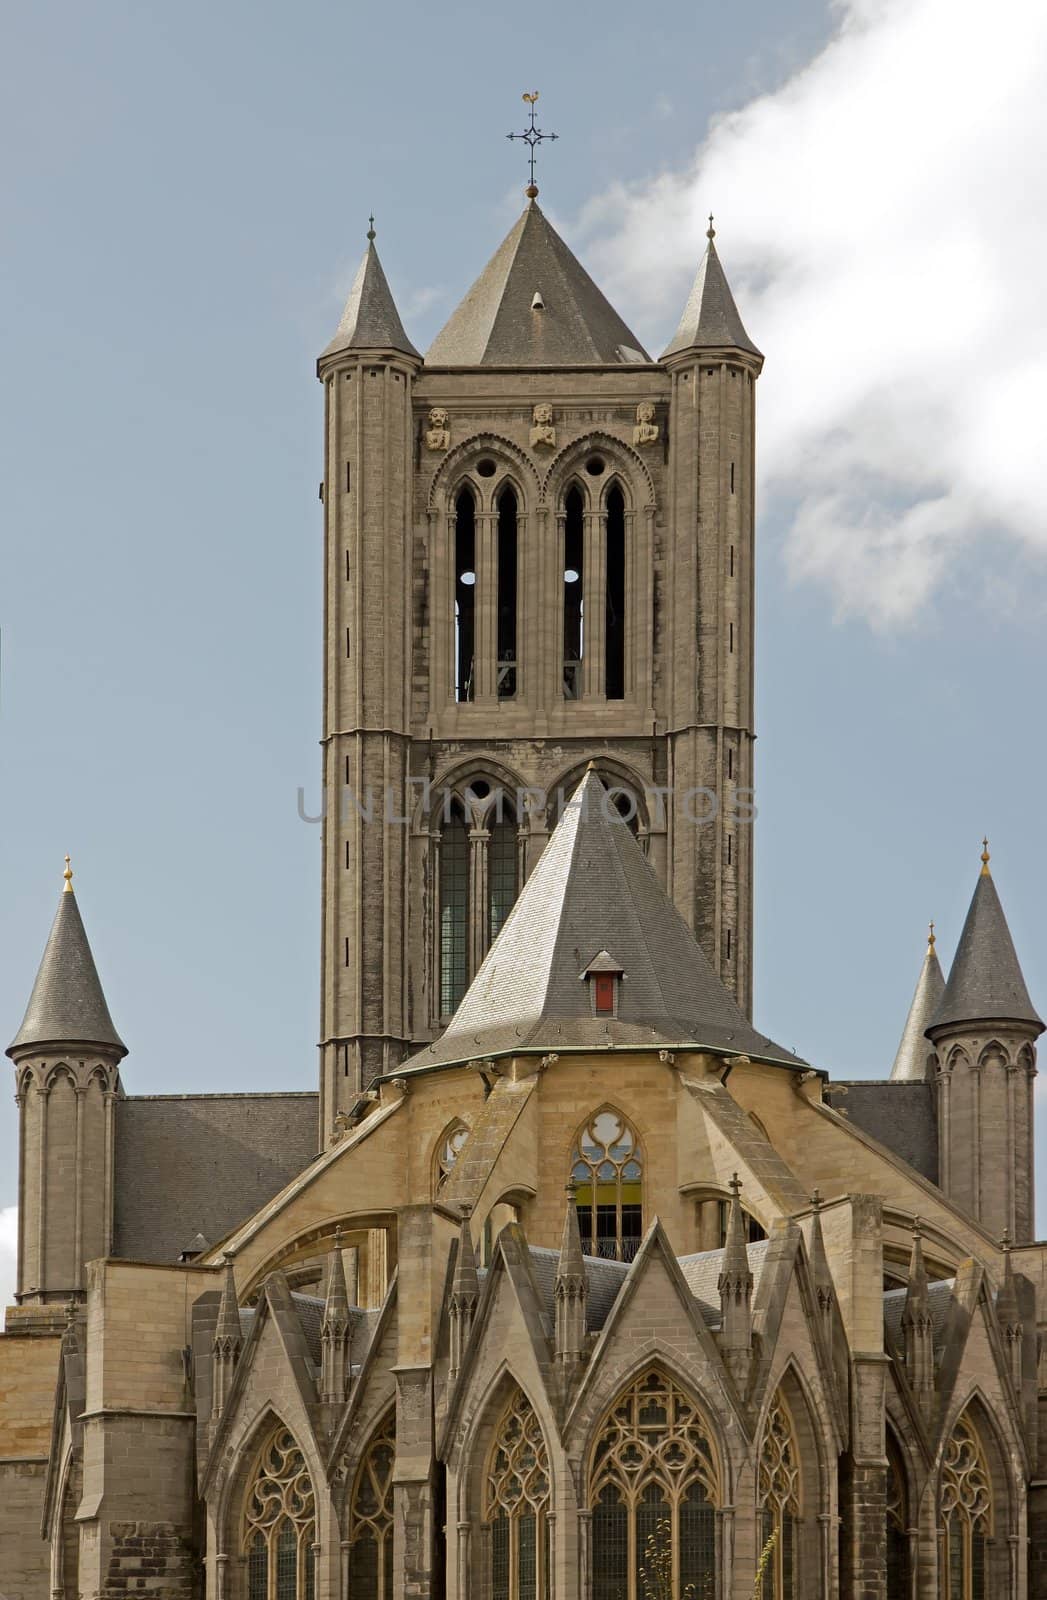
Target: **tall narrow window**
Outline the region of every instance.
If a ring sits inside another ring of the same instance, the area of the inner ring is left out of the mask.
[[[606,573],[605,692],[608,699],[623,699],[625,691],[625,507],[621,489],[615,484],[606,498]]]
[[[461,702],[473,700],[475,691],[476,526],[475,503],[472,491],[466,487],[458,495],[455,508],[455,654],[456,669],[455,686],[456,699]]]
[[[964,1414],[954,1429],[945,1450],[941,1478],[941,1544],[942,1600],[985,1600],[987,1592],[987,1545],[992,1529],[992,1497],[991,1480],[977,1435],[968,1417]]]
[[[445,1018],[455,1011],[465,992],[468,976],[469,838],[462,812],[455,806],[442,831],[440,853],[440,1012]]]
[[[517,499],[512,487],[505,487],[498,498],[497,651],[497,698],[512,699],[517,692],[517,612],[518,528]]]
[[[372,1439],[361,1463],[354,1487],[350,1511],[349,1589],[354,1600],[393,1600],[393,1504],[392,1475],[395,1456],[395,1414],[391,1411]]]
[[[649,1369],[616,1400],[602,1428],[591,1462],[589,1501],[592,1511],[592,1600],[644,1600],[653,1595],[679,1600],[716,1593],[716,1508],[720,1503],[719,1475],[708,1429],[692,1399],[659,1369]]]
[[[565,699],[577,699],[581,696],[584,643],[583,593],[584,583],[584,504],[581,492],[576,486],[568,491],[565,502],[563,637],[563,690]]]
[[[633,1260],[642,1237],[642,1161],[635,1133],[618,1111],[604,1108],[587,1123],[575,1144],[571,1167],[583,1249],[589,1255],[621,1260]]]
[[[799,1514],[799,1460],[791,1418],[780,1392],[774,1398],[767,1418],[760,1455],[758,1485],[759,1505],[762,1513],[761,1534],[764,1545],[773,1537],[774,1542],[764,1583],[765,1600],[798,1600],[796,1573],[796,1525]]]
[[[492,822],[488,845],[488,936],[490,944],[494,942],[517,897],[518,847],[517,827],[514,820],[507,814]]]
[[[895,1443],[888,1429],[887,1446],[888,1469],[886,1483],[886,1600],[908,1600],[912,1589],[909,1580],[907,1499],[904,1472]]]
[[[500,1421],[491,1452],[486,1479],[485,1520],[490,1529],[490,1600],[548,1600],[550,1568],[548,1509],[550,1496],[548,1459],[541,1427],[533,1408],[520,1389],[515,1391]]]
[[[246,1502],[244,1546],[249,1600],[312,1600],[313,1578],[313,1543],[315,1539],[315,1507],[312,1483],[305,1461],[290,1432],[281,1425],[269,1438],[258,1459]]]

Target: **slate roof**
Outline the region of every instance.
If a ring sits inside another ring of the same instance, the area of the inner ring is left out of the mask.
[[[651,361],[639,342],[536,205],[532,201],[426,352],[428,366],[518,366],[610,365]],[[541,308],[534,307],[536,293],[541,298]]]
[[[355,278],[335,336],[322,352],[320,359],[349,350],[371,351],[395,350],[419,359],[419,353],[407,337],[373,242],[369,240],[368,246]]]
[[[925,1035],[926,1029],[940,1002],[945,988],[945,980],[933,945],[929,942],[890,1076],[891,1081],[926,1081],[929,1050]]]
[[[720,1249],[678,1258],[680,1267],[707,1325],[712,1328],[719,1327],[721,1318],[720,1298],[717,1283],[722,1270],[725,1250]],[[746,1247],[750,1272],[753,1277],[753,1299],[757,1293],[771,1243],[769,1239],[748,1243]]]
[[[587,1283],[586,1326],[588,1332],[599,1332],[605,1325],[630,1269],[630,1263],[586,1256],[583,1260]],[[711,1251],[677,1258],[684,1277],[706,1325],[718,1329],[721,1319],[721,1306],[717,1284],[722,1268],[724,1250]],[[551,1322],[555,1316],[555,1284],[559,1252],[550,1249],[530,1247],[529,1252],[532,1270],[544,1309]],[[754,1281],[753,1292],[755,1297],[770,1245],[769,1239],[747,1245],[749,1265]]]
[[[1030,1000],[995,884],[986,865],[979,876],[942,998],[927,1026],[928,1033],[947,1025],[978,1020],[1003,1020],[1025,1022],[1041,1033],[1045,1027]]]
[[[104,1046],[124,1057],[128,1051],[116,1031],[109,1012],[74,893],[70,886],[62,895],[21,1027],[6,1052],[10,1055],[17,1049],[29,1046],[73,1042]]]
[[[933,1345],[936,1359],[940,1357],[944,1345],[947,1319],[952,1300],[955,1279],[931,1281],[927,1288],[928,1308],[931,1316]],[[901,1323],[908,1291],[906,1286],[883,1292],[883,1301],[885,1326],[897,1348],[904,1349],[904,1336]]]
[[[606,792],[595,772],[588,772],[566,807],[541,857],[443,1036],[396,1069],[396,1073],[508,1052],[609,1047],[707,1049],[723,1054],[743,1054],[792,1068],[806,1064],[755,1030],[714,972],[693,935],[666,894],[633,835],[607,801]],[[595,1017],[592,1012],[588,981],[579,975],[601,950],[611,950],[622,968],[616,1017]]]
[[[741,349],[761,358],[762,354],[748,336],[739,314],[718,255],[712,235],[698,269],[692,289],[675,335],[660,359],[692,349],[733,347]]]

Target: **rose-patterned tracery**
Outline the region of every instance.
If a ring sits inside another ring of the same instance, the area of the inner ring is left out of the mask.
[[[710,1433],[695,1402],[659,1368],[651,1368],[633,1383],[614,1404],[601,1429],[591,1462],[589,1500],[592,1511],[592,1600],[641,1600],[652,1586],[652,1551],[661,1571],[669,1575],[674,1600],[691,1592],[701,1595],[716,1582],[715,1508],[721,1503],[721,1482]],[[670,1546],[667,1561],[662,1546]]]
[[[987,1562],[987,1542],[991,1534],[993,1504],[991,1479],[977,1434],[968,1416],[962,1416],[954,1429],[945,1448],[941,1473],[940,1504],[942,1556],[942,1600],[982,1600],[986,1590]]]
[[[800,1511],[800,1473],[799,1456],[791,1416],[780,1390],[772,1401],[765,1424],[760,1453],[758,1480],[758,1501],[762,1514],[762,1536],[764,1545],[774,1537],[773,1549],[766,1566],[763,1585],[764,1600],[793,1600],[797,1592],[796,1577],[796,1524]]]
[[[490,1452],[484,1485],[484,1516],[490,1536],[490,1600],[546,1600],[550,1593],[550,1554],[548,1513],[550,1494],[549,1464],[541,1425],[527,1397],[517,1387],[512,1394],[500,1420]]]
[[[313,1600],[314,1586],[315,1501],[311,1478],[302,1453],[290,1432],[281,1424],[269,1437],[259,1455],[245,1504],[243,1544],[247,1560],[248,1600]]]
[[[349,1562],[350,1592],[354,1600],[393,1600],[393,1496],[392,1479],[396,1445],[395,1412],[390,1411],[371,1439],[356,1475],[350,1509],[350,1553]]]

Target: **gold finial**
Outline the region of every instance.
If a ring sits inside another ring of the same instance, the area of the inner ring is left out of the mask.
[[[933,920],[929,923],[928,942],[928,954],[934,954],[936,941],[935,930],[935,925]]]
[[[708,218],[709,226],[706,233],[706,237],[711,241],[715,239],[714,216],[711,211]]]
[[[989,844],[987,837],[983,837],[983,851],[981,857],[982,866],[981,875],[990,877],[989,866],[990,859]]]
[[[587,764],[586,769],[586,773],[595,773],[597,770],[595,759],[590,759]]]
[[[65,869],[63,874],[64,882],[64,893],[73,893],[72,881],[73,879],[73,873],[71,867],[71,859],[68,853],[65,857]]]

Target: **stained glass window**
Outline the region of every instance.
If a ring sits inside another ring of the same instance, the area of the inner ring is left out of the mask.
[[[792,1421],[783,1396],[778,1392],[772,1402],[766,1422],[761,1446],[758,1481],[759,1504],[762,1512],[762,1534],[765,1547],[774,1539],[763,1577],[762,1600],[798,1600],[796,1565],[796,1525],[800,1510],[800,1476],[799,1457]]]
[[[315,1506],[312,1483],[305,1461],[291,1433],[281,1425],[270,1437],[260,1453],[247,1498],[245,1512],[244,1549],[247,1554],[248,1600],[311,1600],[312,1546],[315,1539]]]
[[[350,1509],[350,1592],[354,1600],[393,1600],[393,1499],[392,1478],[395,1455],[395,1413],[391,1410],[369,1443],[357,1473]]]
[[[612,1407],[599,1436],[591,1464],[590,1487],[593,1600],[646,1600],[651,1593],[675,1600],[711,1592],[716,1580],[716,1507],[720,1502],[719,1476],[712,1441],[697,1406],[675,1382],[655,1367],[632,1384]]]
[[[629,1261],[634,1258],[642,1237],[642,1159],[637,1138],[627,1121],[616,1111],[605,1107],[586,1124],[574,1147],[571,1163],[583,1250],[589,1255]]]
[[[946,1446],[942,1465],[940,1501],[944,1576],[942,1600],[984,1600],[986,1592],[987,1544],[991,1534],[993,1504],[991,1480],[977,1433],[966,1414],[959,1420]]]
[[[488,1464],[485,1489],[485,1521],[490,1525],[491,1579],[490,1600],[549,1600],[548,1516],[550,1485],[547,1455],[540,1423],[526,1396],[516,1388],[499,1422]]]

